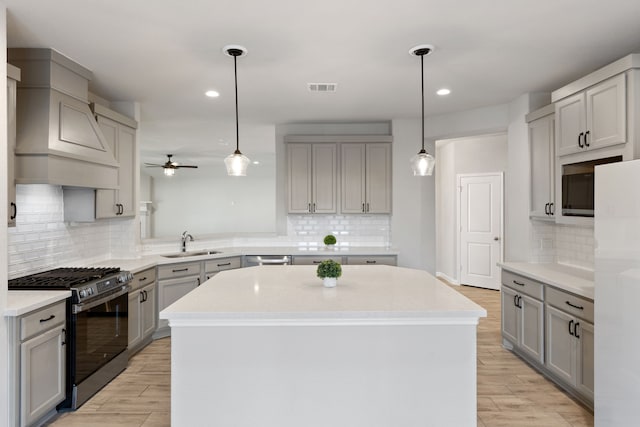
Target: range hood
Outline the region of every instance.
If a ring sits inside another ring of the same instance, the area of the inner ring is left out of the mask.
[[[93,73],[52,49],[8,49],[8,62],[22,70],[22,81],[18,84],[17,99],[17,128],[15,158],[15,179],[18,184],[42,183],[66,186],[113,189],[118,189],[118,163],[110,146],[98,125],[88,103],[88,85]]]

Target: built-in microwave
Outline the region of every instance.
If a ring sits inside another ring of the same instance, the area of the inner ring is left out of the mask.
[[[590,217],[594,217],[594,174],[595,166],[622,161],[622,156],[615,156],[606,158],[570,164],[566,164],[562,166],[562,215],[567,216]]]

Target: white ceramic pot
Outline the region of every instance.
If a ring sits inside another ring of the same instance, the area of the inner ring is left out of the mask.
[[[331,250],[331,251],[335,249],[335,244],[329,244],[331,245],[326,245],[326,250]]]
[[[337,284],[337,278],[331,277],[326,277],[324,278],[323,279],[323,283],[324,287],[331,288],[335,287]]]

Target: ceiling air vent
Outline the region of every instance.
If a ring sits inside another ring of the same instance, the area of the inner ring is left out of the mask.
[[[308,88],[310,92],[335,92],[337,88],[337,84],[335,83],[308,83]]]

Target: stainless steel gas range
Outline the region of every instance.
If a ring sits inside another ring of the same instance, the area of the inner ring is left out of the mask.
[[[72,290],[72,296],[67,305],[67,364],[66,399],[57,409],[75,409],[79,407],[105,385],[126,368],[128,361],[127,351],[128,337],[128,299],[129,283],[133,277],[131,273],[115,268],[60,268],[9,280],[9,290]]]

